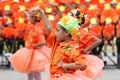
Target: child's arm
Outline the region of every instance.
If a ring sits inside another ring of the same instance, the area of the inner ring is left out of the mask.
[[[50,31],[52,30],[52,25],[48,19],[47,18],[43,11],[41,9],[37,10],[40,12],[40,15],[44,23],[46,28]]]
[[[68,54],[66,51],[66,55],[71,59],[69,60],[73,62],[67,63],[62,62],[64,61],[60,61],[58,64],[58,66],[61,66],[65,71],[73,69],[78,69],[82,70],[86,69],[87,65],[86,64],[86,59],[80,55],[80,54],[75,48],[71,48],[69,52],[68,50]]]
[[[32,46],[36,48],[38,47],[39,48],[47,44],[45,43],[47,42],[41,42],[39,43],[33,44]]]
[[[97,40],[87,47],[82,51],[85,53],[90,53],[88,52],[92,51],[92,49],[93,49],[99,45],[102,41],[99,39],[97,39]]]
[[[48,2],[49,5],[55,7],[56,9],[57,14],[58,13],[59,18],[62,18],[62,14],[58,6],[58,4],[50,2]]]
[[[84,64],[79,64],[73,63],[69,63],[67,64],[63,64],[62,67],[64,69],[78,69],[82,70],[86,69],[87,66]]]
[[[30,11],[31,12],[33,12],[31,11],[38,13],[39,11],[40,16],[43,21],[46,28],[50,31],[52,30],[52,25],[48,19],[47,18],[44,12],[40,7],[35,7],[37,8],[31,9],[30,8],[29,12],[27,12],[24,14],[28,16]]]
[[[67,8],[71,9],[70,4],[66,3],[64,3],[66,7],[69,7]]]
[[[50,22],[47,18],[43,10],[39,8],[36,8],[35,11],[39,12],[41,18],[46,28],[51,32],[52,28],[52,24]]]
[[[57,12],[59,16],[59,18],[62,18],[62,14],[58,6],[58,4],[51,2],[48,0],[43,0],[44,2],[51,6],[55,7]]]
[[[116,37],[119,38],[120,37],[118,31],[119,33],[119,29],[117,25],[116,32]]]

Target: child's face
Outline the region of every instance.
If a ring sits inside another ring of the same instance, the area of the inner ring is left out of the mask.
[[[67,37],[66,32],[67,31],[64,31],[60,25],[57,25],[56,30],[56,34],[55,32],[56,36],[56,40],[59,42],[61,42],[65,41],[66,37]]]
[[[9,11],[4,11],[5,16],[10,16],[11,12]]]
[[[31,23],[35,23],[35,16],[33,14],[29,13],[28,19],[30,22]]]

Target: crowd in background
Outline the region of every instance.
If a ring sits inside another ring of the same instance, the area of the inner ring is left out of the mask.
[[[103,46],[104,46],[104,51],[105,55],[107,55],[106,51],[107,49],[107,45],[109,45],[109,43],[112,47],[112,55],[115,56],[115,48],[114,50],[115,45],[117,45],[117,48],[120,47],[120,0],[48,0],[51,2],[57,3],[59,8],[63,15],[69,13],[72,9],[76,9],[78,8],[83,12],[86,14],[84,26],[83,24],[81,27],[84,27],[85,30],[88,31],[103,40],[103,43],[102,43],[98,46],[99,48],[98,52],[95,48],[93,51],[95,55],[99,55],[101,51]],[[7,52],[9,52],[13,53],[20,48],[21,44],[24,47],[28,43],[24,41],[26,41],[29,35],[28,34],[30,29],[32,29],[28,26],[30,26],[29,22],[26,17],[26,11],[27,11],[32,8],[37,7],[39,6],[45,13],[48,19],[48,21],[49,19],[55,28],[56,23],[59,19],[58,13],[57,12],[55,8],[56,8],[55,6],[51,6],[47,4],[46,5],[46,0],[1,0],[0,3],[0,53],[1,55],[4,49]],[[41,20],[40,22],[41,26],[45,26]],[[118,48],[116,52],[120,54],[120,52]],[[114,38],[116,38],[116,44],[114,42]],[[35,16],[40,16],[39,14]],[[40,18],[37,19],[40,20]],[[47,30],[46,33],[47,35]]]

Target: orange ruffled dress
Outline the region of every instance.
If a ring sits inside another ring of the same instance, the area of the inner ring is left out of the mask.
[[[69,63],[67,64],[71,63],[82,64],[86,64],[86,62],[85,58],[81,56],[71,43],[73,42],[71,41],[67,43],[65,43],[63,42],[59,44],[56,42],[52,50],[51,60],[50,71],[51,76],[43,80],[93,80],[83,75],[78,76],[78,75],[75,74],[75,71],[78,70],[80,69],[71,69],[72,73],[66,72],[64,70],[60,65],[59,63],[61,62],[64,63]],[[67,47],[64,45],[70,45],[69,48],[71,45],[71,49],[69,50],[64,51],[66,50],[62,47]]]
[[[87,47],[89,47],[92,43],[98,39],[97,37],[93,35],[88,32],[87,32],[81,28],[80,29],[80,34],[79,34],[75,37],[74,38],[74,39],[79,38],[78,42],[79,40],[78,44],[79,43],[78,47],[75,47],[79,49],[78,50],[86,60],[86,62],[87,68],[83,71],[79,71],[81,70],[76,71],[76,73],[79,77],[81,74],[86,76],[92,79],[93,80],[98,77],[102,76],[102,70],[104,66],[103,60],[102,60],[96,56],[92,55],[88,54],[90,55],[85,55],[82,50],[86,48]]]
[[[55,30],[52,31],[47,40],[48,44],[48,45],[52,47],[51,55],[51,59],[50,62],[51,60],[50,71],[50,77],[43,79],[44,80],[92,80],[92,79],[86,76],[81,74],[81,75],[78,76],[75,72],[78,70],[81,70],[79,69],[71,69],[72,73],[66,72],[64,70],[60,65],[61,61],[64,65],[64,63],[69,63],[67,64],[71,63],[82,64],[87,64],[86,61],[86,60],[83,55],[82,57],[81,55],[76,49],[74,46],[74,41],[64,42],[59,43],[57,42],[56,41],[54,34],[54,32]],[[84,71],[83,69],[82,71]]]
[[[48,66],[50,53],[50,49],[45,46],[43,46],[40,48],[33,48],[32,45],[37,43],[40,42],[45,41],[45,40],[41,27],[39,26],[35,27],[37,26],[32,27],[35,29],[30,28],[32,29],[29,39],[30,37],[29,41],[30,39],[30,45],[28,47],[24,48],[22,48],[17,51],[11,56],[9,57],[9,61],[10,61],[12,65],[15,70],[23,73],[28,73],[32,71],[40,72],[45,70],[46,67],[44,66]]]

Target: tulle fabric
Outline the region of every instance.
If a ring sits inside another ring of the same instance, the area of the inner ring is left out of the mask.
[[[64,73],[62,74],[56,74],[50,77],[43,79],[44,80],[93,80],[82,75],[80,76],[75,75],[77,74]]]
[[[28,73],[32,71],[40,72],[45,70],[46,68],[45,69],[46,64],[48,66],[49,63],[50,49],[45,46],[44,46],[40,49],[34,49],[22,48],[20,49],[11,56],[8,58],[12,65],[15,70],[23,73]]]
[[[102,70],[104,66],[104,65],[103,61],[99,58],[93,55],[83,55],[86,59],[87,64],[87,68],[83,71],[78,70],[77,72],[76,70],[76,75],[81,76],[79,75],[84,75],[92,79],[93,80],[97,78],[97,77],[101,77],[103,73]]]

